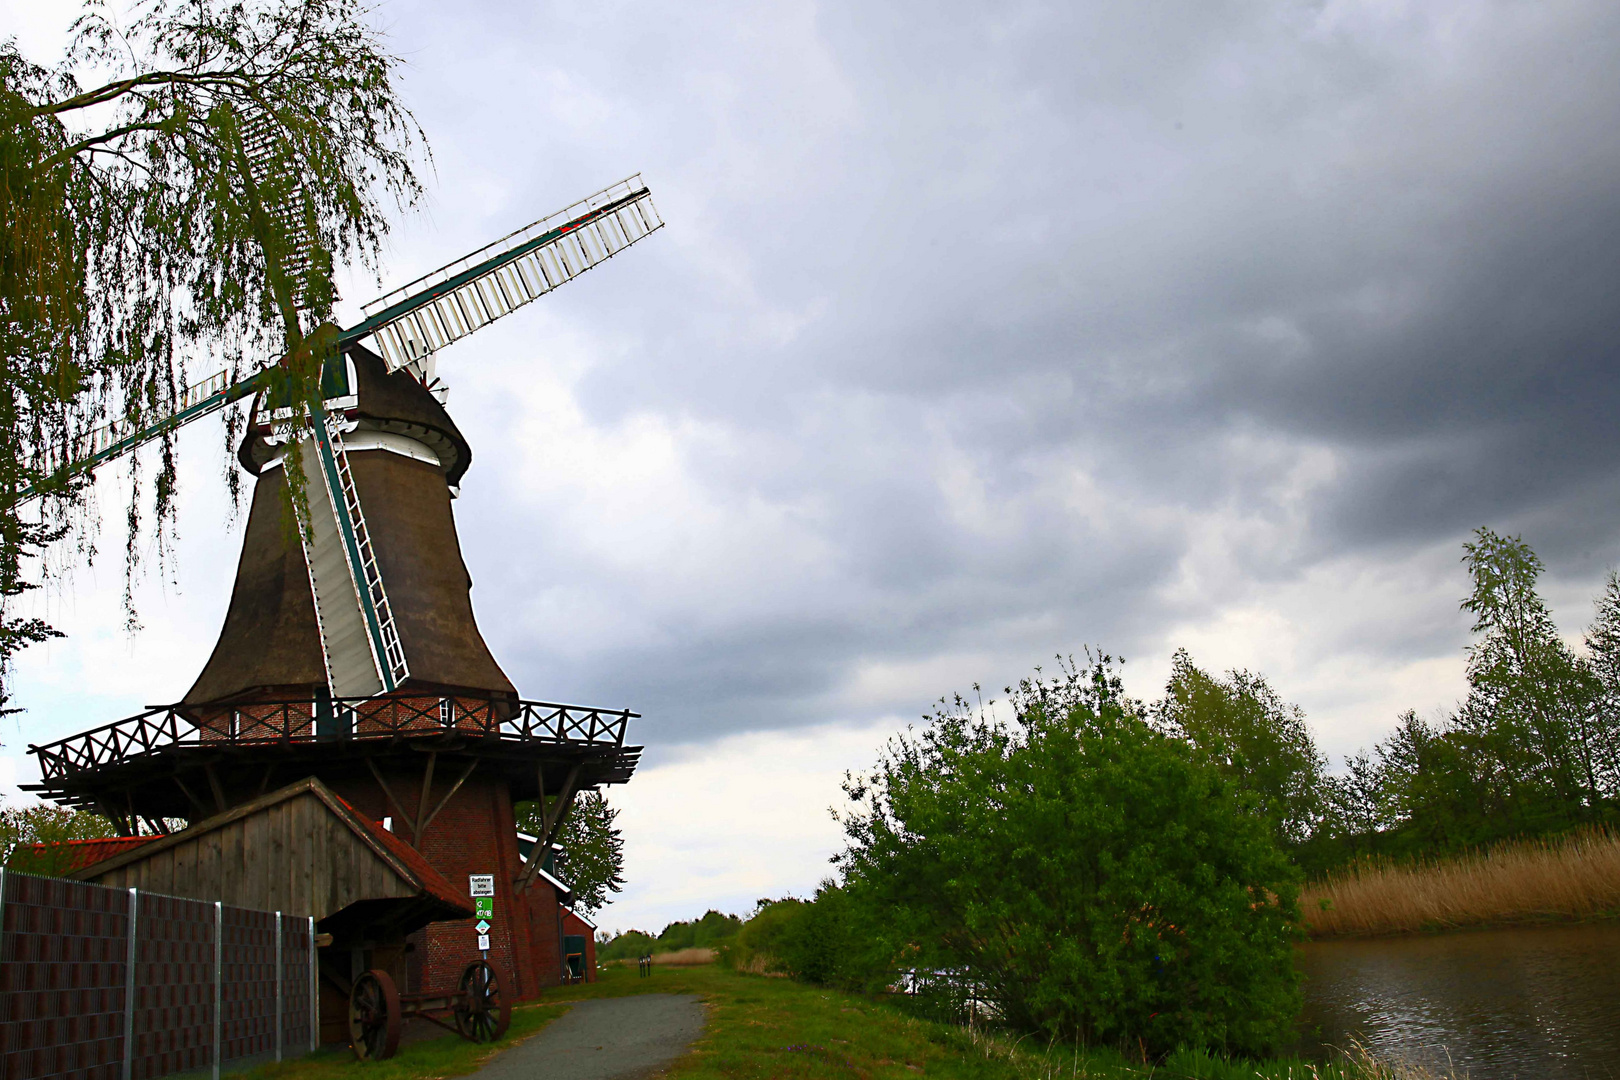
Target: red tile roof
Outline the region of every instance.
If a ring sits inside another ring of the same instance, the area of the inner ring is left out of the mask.
[[[456,890],[454,886],[415,849],[377,822],[371,821],[335,792],[331,796],[349,810],[355,821],[366,829],[370,836],[406,867],[421,889],[438,900],[465,909],[469,918],[473,913],[473,908],[467,895]]]
[[[30,866],[48,867],[53,873],[65,875],[133,849],[161,837],[155,836],[136,836],[73,840],[36,843],[29,846],[21,861]]]

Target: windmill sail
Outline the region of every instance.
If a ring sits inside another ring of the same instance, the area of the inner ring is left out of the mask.
[[[405,367],[560,285],[664,226],[638,173],[374,301],[363,308],[367,318],[339,334],[339,348],[373,335],[391,371]],[[117,419],[69,442],[46,448],[37,466],[43,475],[79,475],[264,388],[269,369],[262,369],[232,383],[223,371],[186,388],[168,409],[132,420]],[[307,267],[292,211],[279,203],[271,211],[292,236],[291,269],[302,273]],[[33,485],[20,488],[16,501],[21,504],[38,494]],[[249,127],[250,153],[260,153],[256,128]]]
[[[108,460],[115,458],[192,421],[209,415],[257,391],[262,386],[263,370],[231,384],[227,372],[221,371],[185,388],[170,407],[137,419],[119,418],[97,427],[72,440],[45,448],[36,466],[43,475],[51,476],[63,471],[70,476],[91,470]],[[29,485],[19,490],[18,503],[27,500],[36,493]]]
[[[409,677],[409,670],[350,469],[339,425],[332,416],[317,417],[312,436],[303,441],[302,463],[311,496],[305,530],[300,529],[330,690],[336,697],[361,697],[395,689]],[[327,493],[326,500],[312,497],[317,490]]]
[[[422,362],[428,355],[549,292],[663,226],[647,189],[638,173],[363,306],[367,319],[341,336],[346,342],[372,334],[390,371]]]

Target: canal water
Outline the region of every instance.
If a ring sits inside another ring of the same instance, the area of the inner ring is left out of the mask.
[[[1377,1056],[1452,1069],[1472,1080],[1620,1080],[1620,921],[1468,931],[1439,935],[1314,942],[1299,947],[1298,964],[1306,979],[1301,1050],[1317,1055],[1358,1040]]]

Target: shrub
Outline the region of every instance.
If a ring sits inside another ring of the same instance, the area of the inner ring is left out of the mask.
[[[1124,698],[1107,656],[1083,671],[1072,667],[1050,683],[1026,681],[1014,695],[1015,724],[965,710],[940,710],[920,734],[896,739],[872,774],[845,783],[856,808],[844,817],[849,844],[839,858],[851,899],[881,920],[874,928],[895,958],[910,947],[917,968],[965,970],[1015,1027],[1090,1043],[1112,1043],[1161,1054],[1184,1046],[1247,1054],[1265,1053],[1287,1038],[1300,1003],[1291,945],[1299,935],[1298,884],[1265,816],[1217,768],[1197,760],[1188,746],[1149,727],[1137,704]]]
[[[834,883],[826,880],[810,902],[790,898],[778,901],[761,900],[754,915],[744,924],[735,942],[722,952],[723,962],[742,971],[784,973],[798,980],[850,990],[865,991],[880,989],[894,977],[881,942],[874,935],[871,914],[862,910],[856,899]]]
[[[742,926],[734,940],[722,949],[720,956],[722,963],[738,970],[760,973],[786,970],[782,957],[784,932],[805,905],[800,899],[788,898],[780,900],[762,899],[758,901],[755,912]]]
[[[33,805],[0,809],[0,862],[14,870],[44,876],[61,876],[72,868],[72,854],[65,842],[77,840],[110,838],[118,834],[111,820],[94,813],[45,805]],[[42,849],[33,845],[45,845]]]

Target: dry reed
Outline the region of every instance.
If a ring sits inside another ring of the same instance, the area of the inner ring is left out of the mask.
[[[699,948],[695,947],[653,954],[652,961],[654,965],[675,967],[696,966],[712,963],[716,957],[716,951],[711,948]]]
[[[1511,842],[1491,849],[1425,864],[1409,865],[1367,863],[1337,872],[1304,888],[1301,901],[1312,937],[1400,933],[1490,923],[1585,917],[1620,909],[1620,835],[1601,828],[1557,838]]]

